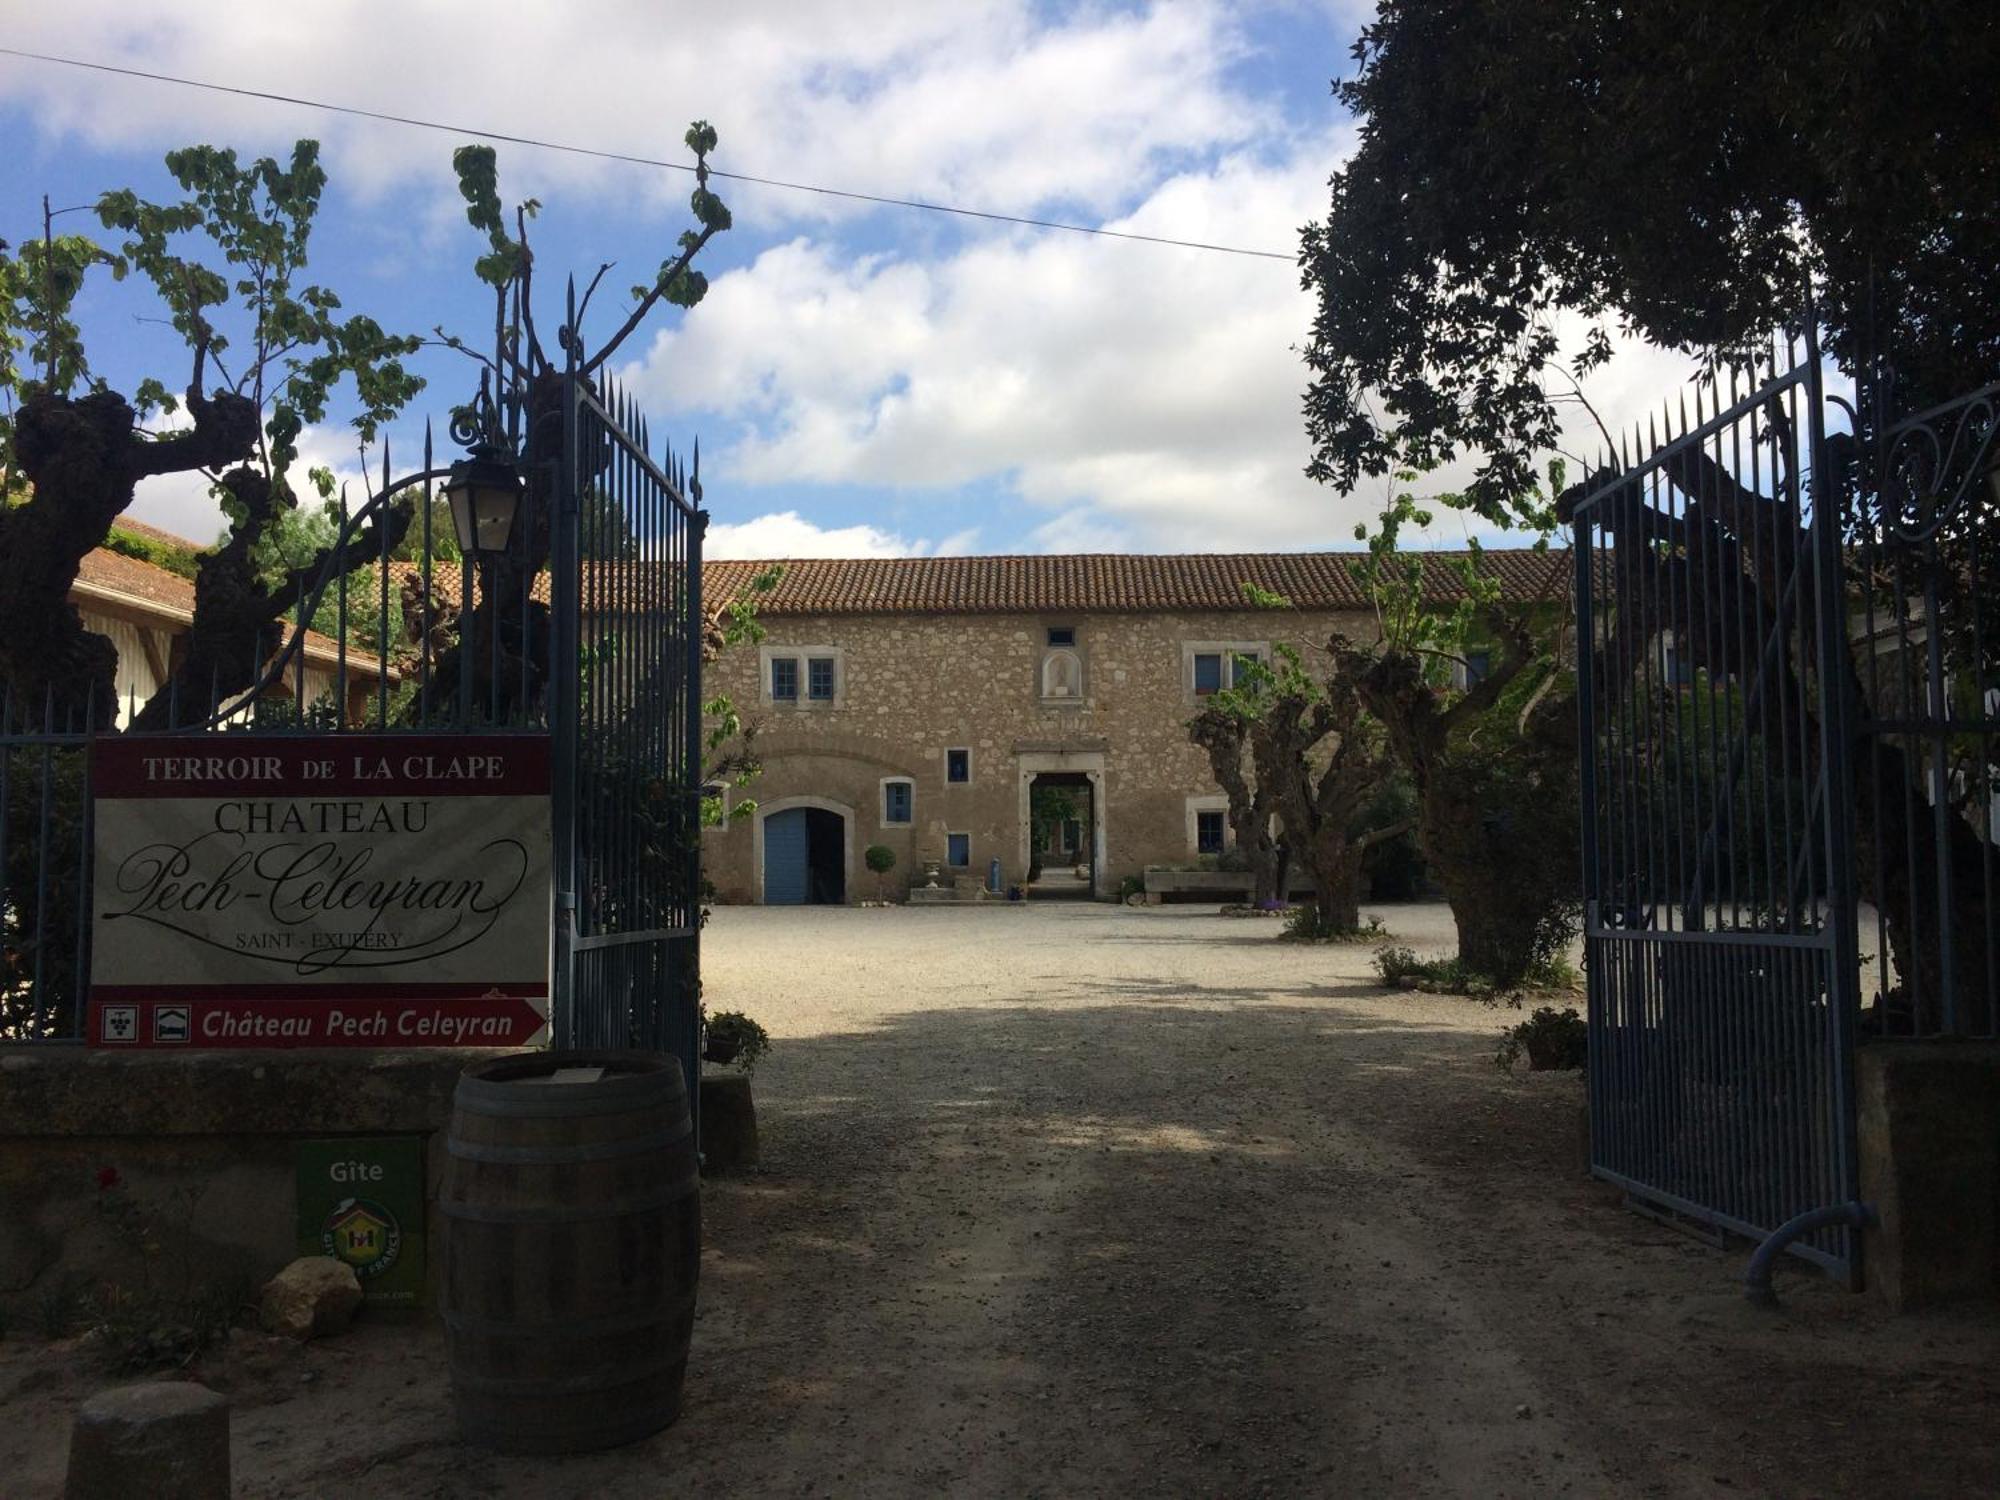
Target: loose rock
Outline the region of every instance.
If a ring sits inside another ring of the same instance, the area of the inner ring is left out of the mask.
[[[345,1331],[362,1301],[362,1292],[353,1268],[331,1257],[302,1257],[290,1263],[263,1288],[260,1303],[260,1323],[267,1331],[304,1341]]]

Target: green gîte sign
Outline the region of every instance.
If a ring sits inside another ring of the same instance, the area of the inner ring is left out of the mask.
[[[353,1267],[370,1308],[417,1308],[422,1302],[425,1279],[425,1187],[423,1138],[415,1136],[304,1141],[297,1144],[297,1236],[300,1255],[330,1255]]]

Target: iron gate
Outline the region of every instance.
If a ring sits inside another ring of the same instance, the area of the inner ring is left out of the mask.
[[[89,973],[90,817],[87,771],[92,742],[105,732],[336,735],[353,730],[544,734],[553,739],[555,896],[551,1028],[557,1044],[670,1050],[696,1080],[699,1044],[701,541],[699,473],[648,455],[646,430],[625,397],[570,370],[537,388],[482,395],[453,420],[458,440],[524,455],[528,473],[505,549],[469,564],[457,557],[437,482],[447,476],[426,435],[421,470],[393,477],[386,448],[376,491],[344,515],[320,562],[296,572],[284,611],[241,640],[239,657],[209,664],[183,642],[119,641],[120,649],[172,662],[161,682],[126,691],[114,725],[0,692],[0,1041],[77,1041]]]
[[[1857,979],[1840,484],[1831,469],[1819,352],[1810,331],[1752,366],[1721,370],[1683,407],[1604,464],[1575,505],[1592,1168],[1637,1203],[1714,1229],[1762,1238],[1802,1211],[1851,1202],[1857,1196],[1851,1082]],[[1851,1283],[1858,1273],[1854,1230],[1831,1226],[1800,1237],[1792,1250]]]
[[[563,431],[552,556],[552,727],[555,777],[555,1034],[559,1045],[632,1047],[672,1052],[683,1065],[693,1101],[699,1065],[699,991],[702,599],[699,458],[690,474],[670,455],[650,457],[645,426],[616,387],[595,387],[572,372],[564,376]]]

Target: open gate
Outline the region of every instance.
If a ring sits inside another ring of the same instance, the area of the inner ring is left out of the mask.
[[[1844,484],[1831,465],[1819,353],[1810,331],[1753,368],[1724,370],[1682,410],[1592,477],[1575,507],[1592,1168],[1643,1208],[1760,1239],[1804,1211],[1852,1202],[1857,1192],[1851,1078],[1857,981],[1847,616],[1841,579]],[[1855,1230],[1833,1225],[1801,1236],[1791,1249],[1852,1284],[1858,1273]]]
[[[699,992],[702,600],[699,458],[690,474],[672,455],[651,456],[645,424],[615,387],[565,375],[556,509],[550,547],[556,913],[553,1010],[557,1045],[626,1047],[670,1052],[680,1060],[695,1100],[700,1048]]]

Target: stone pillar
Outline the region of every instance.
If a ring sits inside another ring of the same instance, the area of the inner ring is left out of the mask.
[[[702,1171],[716,1176],[754,1168],[759,1162],[759,1143],[755,1111],[749,1078],[741,1074],[703,1072],[700,1085]]]
[[[143,1495],[152,1500],[229,1500],[231,1489],[229,1408],[225,1397],[191,1382],[161,1381],[110,1389],[84,1401],[73,1426],[64,1500],[124,1500]]]
[[[1860,1194],[1876,1211],[1877,1223],[1863,1233],[1863,1274],[1869,1286],[1896,1311],[2000,1295],[2000,1045],[1990,1043],[1886,1041],[1859,1047],[1856,1060]]]

